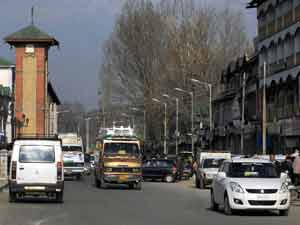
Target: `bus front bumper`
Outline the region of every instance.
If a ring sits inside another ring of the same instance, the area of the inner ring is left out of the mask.
[[[104,182],[114,184],[125,184],[134,183],[138,183],[142,181],[142,175],[140,174],[104,174],[104,178],[103,176]]]

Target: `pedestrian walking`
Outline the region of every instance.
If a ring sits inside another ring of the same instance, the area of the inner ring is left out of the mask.
[[[281,167],[281,172],[287,173],[290,178],[291,178],[291,182],[294,183],[293,165],[292,159],[291,156],[287,155],[285,160],[282,162]]]
[[[294,178],[295,186],[299,186],[300,184],[300,159],[299,155],[297,156],[296,157],[293,163],[293,168]]]

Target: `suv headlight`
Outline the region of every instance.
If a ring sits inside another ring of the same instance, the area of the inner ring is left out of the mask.
[[[238,193],[244,193],[243,189],[238,183],[234,182],[230,182],[230,186],[232,191]]]
[[[280,193],[284,193],[289,192],[289,189],[287,183],[282,183],[280,190]]]

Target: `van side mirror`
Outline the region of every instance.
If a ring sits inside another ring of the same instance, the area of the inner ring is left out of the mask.
[[[218,172],[217,177],[222,178],[226,178],[226,173],[224,172]]]

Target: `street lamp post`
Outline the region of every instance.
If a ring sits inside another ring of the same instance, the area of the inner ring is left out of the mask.
[[[91,117],[87,117],[89,118],[85,118],[86,124],[86,153],[88,151],[90,146],[89,141],[89,122],[91,119]]]
[[[167,155],[167,104],[166,102],[162,102],[159,100],[155,98],[152,98],[153,101],[159,103],[163,104],[164,106],[164,115],[165,113],[164,118],[164,154]]]
[[[190,79],[192,82],[208,86],[209,90],[209,122],[210,132],[212,132],[212,125],[213,127],[212,123],[213,125],[212,118],[212,84],[207,82],[202,81],[195,79]]]
[[[176,155],[178,155],[178,132],[179,134],[178,126],[178,122],[179,106],[179,99],[177,98],[173,98],[166,94],[163,94],[163,98],[164,97],[175,100],[176,102],[176,134],[175,139],[176,145],[175,149],[176,147]]]
[[[180,88],[176,88],[173,90],[187,94],[189,94],[191,97],[191,135],[192,149],[191,149],[193,154],[195,153],[194,150],[194,93],[192,92],[187,91]]]
[[[267,150],[267,128],[266,119],[267,121],[266,112],[266,105],[267,107],[266,98],[266,83],[267,65],[265,61],[263,64],[263,97],[262,118],[262,146],[263,154],[265,154],[267,153],[266,148]]]

